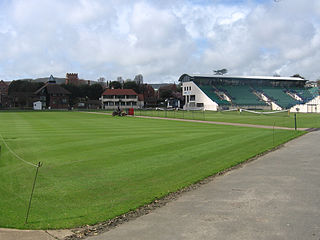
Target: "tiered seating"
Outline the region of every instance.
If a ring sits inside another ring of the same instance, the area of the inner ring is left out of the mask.
[[[294,87],[289,88],[291,89],[287,89],[291,92],[295,93],[300,97],[302,98],[304,103],[305,103],[313,99],[319,95],[319,89],[316,87],[311,88],[307,88],[301,87],[302,88]]]
[[[214,87],[209,85],[204,85],[206,86],[199,86],[199,87],[211,100],[215,102],[219,105],[230,105],[230,104],[227,100],[223,100],[219,98],[219,97],[215,92],[215,91]]]
[[[226,92],[231,98],[232,96],[232,103],[236,104],[237,105],[260,105],[258,106],[266,105],[266,103],[258,98],[252,91],[250,87],[251,86],[246,85],[242,86],[234,86],[226,85],[222,85],[218,88]]]
[[[291,97],[287,94],[285,93],[285,89],[280,87],[275,87],[263,86],[265,87],[260,87],[259,90],[263,92],[267,97],[273,101],[278,105],[283,108],[287,109],[297,104],[301,104],[301,102]]]

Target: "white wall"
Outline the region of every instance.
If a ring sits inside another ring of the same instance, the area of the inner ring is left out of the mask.
[[[320,113],[320,96],[317,96],[317,97],[308,102],[304,104],[300,104],[296,105],[291,108],[290,107],[290,112],[295,112],[312,113]],[[297,112],[297,107],[300,110],[298,111]]]
[[[196,109],[201,109],[206,110],[217,111],[218,108],[218,104],[213,101],[193,82],[191,81],[189,82],[183,82],[182,86],[182,90],[183,96],[186,96],[185,100],[185,104],[183,108],[183,109],[187,110]],[[190,100],[190,95],[195,95],[195,101],[191,101],[187,102],[187,97],[188,95]],[[203,103],[203,108],[201,108],[197,107],[197,103]],[[195,104],[194,105],[194,106],[191,105]]]

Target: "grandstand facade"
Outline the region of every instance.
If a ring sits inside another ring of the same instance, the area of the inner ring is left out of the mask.
[[[296,77],[278,77],[256,76],[245,76],[241,77],[216,75],[192,75],[184,74],[178,79],[182,84],[182,90],[185,101],[184,110],[209,110],[216,111],[226,109],[238,108],[251,109],[274,110],[289,110],[292,112],[307,112],[320,113],[320,100],[318,87],[309,87],[306,84],[307,80]]]

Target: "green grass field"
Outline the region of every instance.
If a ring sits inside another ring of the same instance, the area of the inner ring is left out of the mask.
[[[220,171],[235,165],[304,133],[293,131],[265,129],[225,126],[209,124],[125,117],[114,117],[98,114],[75,112],[0,112],[0,133],[10,148],[25,160],[33,163],[42,162],[37,181],[28,224],[24,224],[26,212],[35,172],[35,168],[14,157],[0,140],[1,149],[0,162],[0,227],[39,229],[70,228],[86,224],[92,224],[109,219],[150,202]]]
[[[239,113],[238,111],[223,112],[205,111],[166,111],[144,110],[136,110],[135,114],[139,116],[151,116],[172,118],[189,119],[224,122],[237,123],[245,123],[257,125],[277,126],[284,127],[294,128],[294,113],[289,114],[286,112],[267,115],[260,115],[244,112]],[[315,113],[314,114],[310,113],[307,114],[303,113],[297,113],[297,128],[320,128],[320,115]]]

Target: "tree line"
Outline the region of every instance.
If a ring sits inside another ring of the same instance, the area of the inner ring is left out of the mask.
[[[138,84],[133,81],[129,81],[122,83],[115,81],[110,81],[104,86],[100,83],[90,85],[84,84],[80,85],[68,84],[60,84],[60,86],[66,89],[71,93],[70,98],[70,105],[74,106],[81,101],[94,100],[99,100],[103,93],[105,89],[121,89],[119,88],[128,89],[132,89],[138,94],[142,94],[147,107],[152,107],[159,106],[165,99],[172,98],[177,98],[182,99],[181,88],[179,85],[174,84],[170,84],[160,87],[156,92],[150,84]],[[41,88],[46,83],[40,82],[36,82],[28,80],[15,80],[9,85],[8,94],[16,106],[25,107],[31,107],[34,100],[34,92]]]

